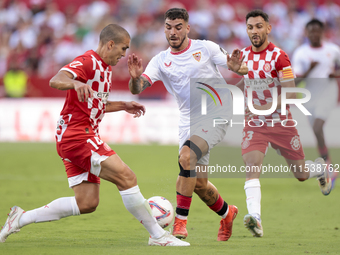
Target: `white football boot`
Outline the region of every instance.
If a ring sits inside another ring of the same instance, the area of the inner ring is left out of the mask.
[[[19,221],[21,217],[24,212],[24,210],[17,206],[14,206],[12,207],[4,226],[2,228],[0,232],[0,242],[3,243],[5,242],[7,238],[10,234],[19,232],[20,230]]]
[[[319,177],[317,178],[319,186],[321,191],[324,195],[328,195],[331,192],[332,188],[332,180],[330,177],[328,168],[323,158],[320,157],[315,160],[314,163],[319,164],[321,164],[323,170],[323,174]]]
[[[261,221],[254,216],[250,214],[246,214],[244,218],[244,225],[250,232],[254,237],[262,237],[263,235],[263,229],[261,223]]]
[[[166,231],[164,235],[157,239],[155,238],[149,238],[148,245],[153,246],[190,246],[190,243],[183,241],[180,240],[174,236],[168,231]]]

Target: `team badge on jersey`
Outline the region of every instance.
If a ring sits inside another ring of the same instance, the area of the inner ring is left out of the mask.
[[[297,135],[293,137],[290,143],[293,150],[299,150],[301,146],[301,145],[300,141],[299,136],[298,137]]]
[[[265,63],[264,68],[263,66],[263,70],[266,72],[269,72],[271,70],[271,66],[270,63]]]
[[[199,62],[201,59],[201,52],[197,52],[193,54],[194,59]]]

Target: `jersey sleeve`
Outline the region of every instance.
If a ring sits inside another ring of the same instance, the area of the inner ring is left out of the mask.
[[[221,47],[217,44],[211,41],[205,41],[206,46],[208,50],[210,53],[210,57],[214,64],[220,66],[227,68],[228,68],[227,63],[227,51],[226,51]]]
[[[159,80],[161,80],[161,74],[158,63],[158,55],[157,55],[151,59],[146,68],[143,74],[141,75],[144,77],[149,81],[151,85],[155,82]]]
[[[305,72],[303,62],[303,58],[301,50],[298,49],[294,52],[292,60],[292,65],[294,72],[295,75],[300,76],[304,74]]]
[[[92,60],[86,56],[81,56],[77,57],[70,63],[66,65],[62,68],[59,70],[64,70],[69,72],[73,74],[73,79],[76,79],[81,81],[86,82],[88,78],[87,72],[90,70],[92,70],[93,64]]]
[[[281,51],[281,53],[277,59],[277,60],[275,63],[275,67],[278,73],[278,75],[280,82],[286,82],[294,80],[295,77],[293,71],[290,60],[287,54],[283,51]]]

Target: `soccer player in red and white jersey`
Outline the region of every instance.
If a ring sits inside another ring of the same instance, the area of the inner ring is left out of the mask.
[[[246,171],[246,181],[244,186],[248,213],[244,218],[244,225],[251,232],[253,236],[259,237],[263,236],[263,230],[261,222],[261,193],[259,177],[261,172],[261,168],[269,143],[278,153],[284,157],[295,177],[301,182],[313,177],[317,177],[319,182],[320,189],[324,195],[328,195],[331,190],[331,184],[330,179],[322,158],[318,158],[314,163],[310,160],[306,161],[297,130],[291,120],[292,116],[288,105],[286,109],[286,114],[281,114],[281,88],[286,87],[295,87],[294,76],[289,58],[285,52],[268,41],[268,35],[271,31],[268,15],[260,10],[253,10],[247,14],[246,18],[247,32],[252,45],[242,50],[242,55],[248,67],[248,73],[238,85],[243,91],[247,100],[250,92],[255,110],[268,110],[272,108],[273,96],[273,92],[276,88],[278,92],[277,102],[277,106],[272,114],[268,115],[254,115],[247,107],[246,114],[246,123],[243,130],[242,155],[245,165],[254,171]],[[295,98],[295,93],[287,93],[287,98]],[[281,125],[283,120],[285,126]]]
[[[308,111],[312,113],[308,118],[314,132],[317,141],[317,145],[320,156],[328,163],[330,172],[332,175],[332,186],[334,186],[334,182],[338,174],[333,168],[324,137],[323,127],[326,120],[338,103],[338,87],[337,80],[332,78],[340,78],[340,73],[338,67],[340,67],[340,47],[337,45],[323,40],[324,24],[317,19],[313,19],[306,24],[306,33],[309,42],[298,47],[295,51],[292,60],[292,66],[297,77],[305,78],[306,89],[308,89],[311,94],[311,99],[304,105]]]
[[[231,237],[233,221],[239,211],[235,205],[228,205],[223,199],[214,185],[208,181],[207,172],[196,171],[199,167],[207,166],[209,162],[209,151],[222,140],[226,132],[226,125],[218,125],[221,127],[212,127],[213,119],[218,118],[226,119],[230,118],[231,104],[232,100],[230,92],[225,90],[220,93],[223,101],[223,107],[218,108],[213,115],[201,116],[200,101],[201,95],[199,89],[191,91],[191,79],[200,80],[194,86],[203,84],[214,92],[219,89],[215,88],[216,83],[225,82],[217,66],[222,66],[241,74],[247,73],[246,65],[242,66],[242,61],[239,50],[234,50],[232,56],[227,55],[225,51],[214,42],[202,40],[191,40],[188,36],[190,29],[188,22],[189,16],[185,9],[177,8],[171,8],[165,14],[164,31],[170,47],[153,57],[143,73],[143,67],[141,61],[135,55],[129,56],[128,64],[131,77],[129,85],[132,94],[138,94],[151,85],[156,81],[161,80],[166,88],[176,99],[180,111],[179,128],[179,164],[180,172],[176,182],[177,200],[176,214],[173,231],[173,235],[180,238],[186,238],[188,234],[186,226],[193,193],[195,192],[207,206],[221,217],[217,240],[226,241]],[[212,99],[207,106],[214,105]]]
[[[122,197],[123,202],[128,211],[146,228],[150,236],[148,244],[160,246],[189,246],[190,244],[180,240],[161,228],[151,214],[151,210],[147,201],[140,192],[135,174],[106,143],[101,140],[98,130],[100,123],[106,112],[125,111],[137,117],[145,114],[144,106],[135,102],[118,102],[108,101],[112,75],[111,66],[115,66],[120,58],[124,57],[130,43],[130,36],[126,30],[117,24],[110,24],[101,31],[99,45],[96,51],[91,50],[76,58],[70,63],[62,68],[50,81],[50,86],[54,88],[67,91],[67,96],[57,125],[56,134],[57,150],[64,163],[69,183],[69,187],[73,189],[75,196],[59,198],[42,207],[26,212],[17,206],[12,207],[7,220],[0,234],[0,242],[4,242],[10,234],[18,232],[24,226],[33,223],[54,221],[66,217],[94,212],[99,202],[99,191],[100,177],[116,185]]]

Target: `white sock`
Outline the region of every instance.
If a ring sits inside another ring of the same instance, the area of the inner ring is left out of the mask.
[[[75,197],[62,197],[64,198],[59,198],[44,206],[33,210],[27,211],[23,213],[19,221],[19,226],[22,227],[32,223],[52,221],[58,220],[62,218],[74,215],[80,215],[80,211],[76,202]]]
[[[178,214],[177,213],[176,218],[183,220],[187,220],[187,217],[189,216],[183,216]]]
[[[227,209],[227,210],[222,216],[222,217],[224,220],[227,216],[229,212],[229,205]]]
[[[246,195],[246,201],[247,205],[248,213],[254,215],[258,214],[258,216],[261,216],[261,187],[259,179],[252,179],[245,182],[245,186],[244,187]]]
[[[142,223],[149,233],[152,238],[158,238],[164,235],[165,231],[158,224],[156,220],[152,215],[150,206],[146,199],[142,195],[137,184],[136,186],[126,190],[120,192],[124,204],[127,209],[138,221]]]
[[[323,174],[322,168],[317,164],[310,160],[306,160],[308,161],[305,161],[305,165],[309,170],[309,179],[311,178],[318,177]]]

